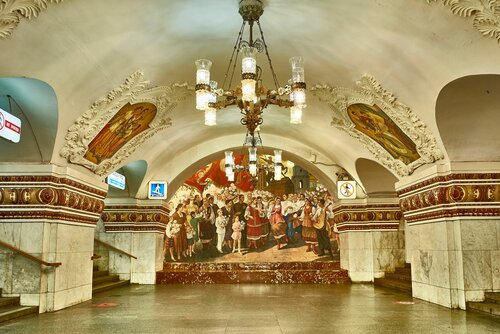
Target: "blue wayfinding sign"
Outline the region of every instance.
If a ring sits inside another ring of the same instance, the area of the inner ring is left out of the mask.
[[[167,195],[167,182],[159,181],[151,181],[149,184],[148,198],[151,199],[166,199]]]

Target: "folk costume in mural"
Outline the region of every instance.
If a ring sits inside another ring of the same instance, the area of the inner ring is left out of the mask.
[[[247,238],[245,214],[247,206],[248,206],[244,201],[244,197],[245,196],[241,195],[239,197],[239,201],[235,204],[233,206],[233,216],[238,216],[240,222],[244,223],[244,227],[241,233],[241,242],[244,247],[246,247]]]
[[[286,237],[286,224],[282,215],[281,201],[277,198],[271,209],[271,214],[269,219],[271,226],[271,230],[277,244],[277,248],[280,249],[283,241],[281,239]]]
[[[315,213],[313,217],[313,225],[317,233],[318,245],[319,250],[318,255],[321,256],[325,254],[325,251],[327,251],[333,259],[333,255],[331,245],[327,229],[326,216],[325,203],[325,199],[320,199],[318,208],[317,208]]]
[[[231,236],[233,231],[232,230],[232,225],[230,222],[234,221],[233,220],[232,200],[226,200],[225,206],[222,209],[222,214],[226,219],[229,222],[226,226],[225,238],[224,239],[228,244],[231,249],[232,247],[232,240]]]
[[[302,226],[302,238],[307,245],[307,252],[314,251],[315,255],[317,252],[316,247],[318,243],[317,236],[316,232],[313,226],[313,222],[312,217],[314,213],[314,209],[309,200],[305,200],[305,204],[301,214]]]
[[[258,201],[254,200],[251,205],[248,206],[246,210],[245,217],[247,220],[247,238],[250,243],[250,248],[257,248],[257,241],[261,240],[262,234],[262,224],[259,210],[257,206],[257,202]]]
[[[178,258],[187,256],[187,251],[188,247],[186,229],[185,225],[186,223],[186,217],[183,211],[184,209],[182,204],[179,204],[175,213],[173,214],[172,219],[173,223],[178,225],[179,231],[174,237],[174,250]]]

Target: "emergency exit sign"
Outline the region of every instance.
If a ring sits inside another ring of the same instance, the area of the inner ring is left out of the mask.
[[[21,130],[21,120],[0,108],[0,136],[17,144],[20,140]]]

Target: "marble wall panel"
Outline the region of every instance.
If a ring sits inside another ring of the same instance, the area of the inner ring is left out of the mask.
[[[156,242],[156,246],[155,263],[155,271],[157,271],[162,270],[163,266],[164,257],[163,256],[164,235],[164,234],[155,233]]]
[[[82,302],[88,300],[92,298],[92,284],[88,284],[86,285],[77,287],[69,289],[58,291],[54,293],[53,311],[59,310]]]
[[[44,225],[39,223],[21,223],[21,236],[19,242],[19,248],[24,251],[28,253],[42,253],[43,241],[43,233]]]
[[[433,286],[425,283],[413,282],[412,285],[412,291],[413,297],[417,298],[434,303],[447,307],[457,307],[457,305],[453,306],[454,304],[451,299],[451,290],[446,288]]]
[[[40,278],[41,272],[40,267],[41,265],[35,262],[20,255],[16,254],[12,257],[12,269],[11,273],[12,277],[12,288],[11,293],[15,294],[28,293],[34,294],[35,293],[39,293],[40,289]],[[40,254],[32,254],[38,257],[40,257]]]
[[[460,223],[462,250],[497,250],[498,248],[496,230],[497,221],[493,220],[462,220]]]
[[[0,240],[19,248],[20,246],[21,227],[22,223],[0,223]],[[5,252],[11,252],[10,251],[1,247],[0,248],[0,253]]]
[[[57,253],[70,252],[93,252],[94,244],[94,227],[75,226],[71,225],[58,224],[57,229]]]
[[[492,277],[492,287],[494,291],[500,291],[500,250],[490,251],[491,257]]]
[[[156,261],[157,247],[163,247],[163,244],[158,244],[156,237],[157,233],[152,232],[150,233],[133,233],[133,243],[132,254],[138,258],[136,259],[132,259],[131,272],[131,283],[148,284],[154,284],[156,279]]]
[[[12,269],[14,253],[10,252],[4,252],[0,254],[0,288],[2,288],[4,294],[12,294]]]
[[[465,290],[474,290],[485,289],[490,290],[493,288],[492,279],[492,274],[491,255],[490,251],[463,251],[464,287]]]

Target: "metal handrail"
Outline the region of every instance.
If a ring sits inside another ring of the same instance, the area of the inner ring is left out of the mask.
[[[26,252],[0,240],[0,246],[4,247],[25,257],[40,264],[42,264],[46,266],[57,267],[63,264],[60,262],[47,262],[32,255]]]
[[[117,248],[114,246],[96,238],[94,240],[99,243],[113,250],[128,256],[132,258],[137,259],[137,257],[122,250]]]

